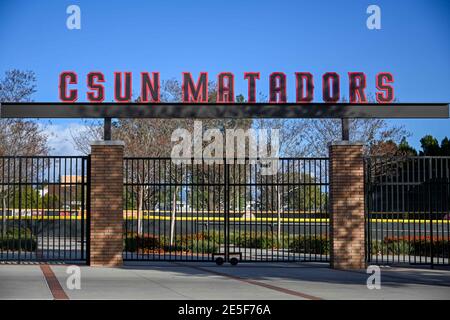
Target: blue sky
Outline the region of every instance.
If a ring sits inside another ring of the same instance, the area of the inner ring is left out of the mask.
[[[40,1],[0,0],[0,73],[12,68],[32,70],[37,74],[38,91],[33,97],[35,101],[58,101],[58,75],[63,70],[74,70],[78,72],[80,83],[79,101],[85,101],[85,75],[92,70],[104,71],[107,81],[107,102],[112,100],[111,82],[114,71],[133,71],[136,84],[141,71],[159,71],[162,79],[180,78],[183,71],[208,71],[213,80],[220,71],[233,71],[236,76],[236,93],[246,94],[247,84],[242,78],[245,71],[261,71],[258,91],[268,92],[268,74],[274,71],[284,71],[288,76],[288,99],[294,99],[294,71],[310,71],[318,80],[325,71],[336,71],[342,76],[341,94],[346,95],[348,71],[364,71],[368,77],[368,91],[375,92],[374,76],[381,71],[390,71],[395,77],[395,96],[401,102],[450,102],[450,1],[383,1],[379,0],[309,1],[265,1],[261,0],[233,1],[142,1],[135,0],[121,1]],[[439,139],[450,135],[450,120],[396,120],[414,134],[409,140],[413,146],[418,147],[418,141],[424,134],[432,134]],[[381,7],[382,30],[369,30],[366,26],[366,9],[371,3]],[[66,26],[66,9],[71,3],[81,7],[81,30],[69,30]],[[75,120],[52,120],[52,131],[64,137],[69,126],[75,127],[80,123]],[[59,152],[74,150],[58,145]],[[322,98],[316,93],[316,102]]]

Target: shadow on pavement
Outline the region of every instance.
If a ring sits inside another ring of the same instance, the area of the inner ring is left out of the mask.
[[[364,270],[356,271],[347,271],[330,269],[328,264],[320,263],[303,263],[281,264],[266,263],[262,264],[241,263],[237,266],[226,265],[218,266],[213,263],[173,262],[164,262],[132,263],[128,262],[121,268],[125,269],[169,271],[186,275],[191,275],[200,276],[209,274],[236,277],[247,279],[263,281],[298,281],[358,285],[365,284],[369,275]],[[446,286],[450,287],[450,269],[446,268],[438,269],[425,269],[421,268],[381,267],[381,280],[383,284],[392,287],[400,287],[414,284],[440,286]]]

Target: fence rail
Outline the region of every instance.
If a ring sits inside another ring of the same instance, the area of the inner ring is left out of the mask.
[[[218,255],[232,256],[237,254],[244,261],[328,261],[328,158],[279,158],[275,175],[263,175],[263,164],[251,159],[243,159],[242,163],[229,164],[225,158],[222,164],[208,164],[204,159],[198,163],[176,164],[169,158],[124,158],[125,203],[125,260],[166,260],[207,261]],[[151,216],[146,215],[151,210]]]
[[[20,156],[14,157],[6,156],[0,158],[0,192],[1,198],[0,209],[0,261],[86,261],[87,210],[88,157],[50,156]]]
[[[401,263],[420,264],[449,264],[450,230],[450,157],[371,157],[366,159],[365,172],[366,184],[367,228],[366,236],[367,254],[367,260],[372,263],[383,264]],[[381,210],[383,219],[377,219]]]
[[[329,261],[329,160],[325,158],[280,158],[276,164],[275,174],[264,174],[264,164],[256,159],[244,159],[239,163],[232,163],[211,164],[205,161],[175,164],[171,158],[124,158],[123,218],[124,222],[124,260],[144,260],[209,261],[218,256],[229,258],[237,255],[244,261]],[[88,256],[90,163],[88,157],[65,157],[61,156],[31,157],[0,157],[0,261],[86,261]],[[450,157],[369,157],[365,159],[366,215],[366,259],[369,263],[384,264],[400,263],[421,264],[450,264]]]

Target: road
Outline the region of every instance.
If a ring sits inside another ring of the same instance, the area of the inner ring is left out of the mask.
[[[0,299],[155,299],[159,300],[172,299],[202,299],[211,300],[220,299],[231,300],[288,299],[305,300],[328,299],[450,299],[450,272],[447,268],[443,270],[392,268],[381,268],[381,289],[370,290],[367,286],[368,274],[364,271],[341,271],[330,269],[327,265],[318,263],[282,264],[283,263],[243,264],[233,267],[229,265],[218,267],[211,263],[175,263],[163,262],[143,265],[137,264],[128,264],[120,268],[105,268],[81,266],[80,289],[68,286],[68,265],[0,265]]]

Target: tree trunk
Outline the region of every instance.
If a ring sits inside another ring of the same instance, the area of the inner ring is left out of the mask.
[[[178,188],[178,186],[177,186],[173,194],[172,203],[171,219],[170,230],[170,246],[172,247],[174,243],[175,224],[176,212],[176,203]]]
[[[283,209],[282,202],[282,194],[280,191],[278,186],[276,186],[277,194],[277,201],[278,205],[277,212],[277,237],[278,243],[280,246],[281,242],[281,214]]]
[[[216,208],[214,208],[214,202],[215,198],[214,196],[215,192],[214,187],[209,187],[207,188],[208,206],[208,212],[212,211]]]
[[[5,213],[6,207],[6,196],[2,197],[3,207],[2,205],[3,210],[2,215],[2,238],[4,239],[6,235],[6,211]]]
[[[137,213],[137,231],[138,235],[142,235],[143,233],[143,211],[142,213],[143,208],[144,188],[143,186],[138,186]]]

